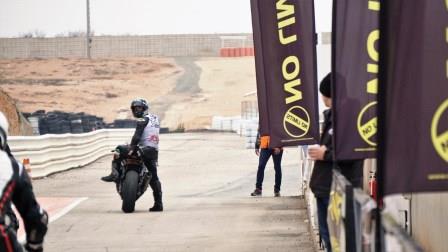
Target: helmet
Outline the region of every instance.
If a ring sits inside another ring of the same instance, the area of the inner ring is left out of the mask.
[[[141,98],[136,98],[138,99],[134,99],[131,103],[131,110],[133,114],[133,116],[137,118],[141,118],[142,117],[148,113],[149,106],[146,100]]]
[[[1,111],[0,114],[0,148],[1,150],[5,150],[6,148],[8,131],[9,129],[9,124],[7,119],[3,113]]]

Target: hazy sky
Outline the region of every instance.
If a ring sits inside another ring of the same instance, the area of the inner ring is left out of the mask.
[[[189,33],[213,33],[252,32],[250,6],[250,0],[90,0],[91,14],[91,29],[98,35],[105,34],[109,35],[120,34],[166,34]],[[16,37],[21,34],[38,30],[50,36],[71,31],[84,31],[86,26],[86,0],[0,0],[0,37]],[[316,16],[316,28],[318,32],[331,30],[331,0],[315,0]]]

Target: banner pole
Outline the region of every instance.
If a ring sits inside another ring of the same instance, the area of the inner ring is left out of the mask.
[[[378,140],[377,161],[378,159],[377,168],[377,197],[376,220],[375,251],[377,252],[381,252],[384,246],[382,236],[383,232],[382,225],[382,218],[381,211],[384,194],[384,173],[385,157],[384,155],[386,147],[385,135],[386,129],[386,121],[387,119],[385,115],[386,109],[386,90],[385,86],[387,82],[388,60],[387,40],[388,28],[388,12],[387,1],[381,0],[380,3],[380,20],[379,28],[380,32],[379,47],[379,61],[378,84]]]

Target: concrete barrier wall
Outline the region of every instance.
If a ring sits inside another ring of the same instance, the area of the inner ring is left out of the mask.
[[[19,162],[26,158],[30,159],[31,175],[34,178],[43,177],[53,173],[84,166],[95,161],[104,156],[109,155],[116,145],[128,142],[131,139],[134,129],[109,129],[107,130],[102,130],[81,134],[70,134],[34,136],[25,137],[21,136],[11,136],[8,141],[14,155]]]
[[[253,47],[252,34],[193,34],[189,35],[159,35],[137,36],[93,36],[91,42],[91,54],[94,58],[123,57],[135,57],[158,56],[172,57],[183,56],[207,56],[212,57],[219,56],[221,47]],[[58,38],[0,38],[0,58],[8,59],[13,58],[45,58],[68,57],[86,57],[86,39],[83,37],[62,37]]]
[[[91,56],[95,58],[124,57],[147,57],[151,56],[170,57],[180,57],[184,56],[199,57],[213,57],[220,56],[220,48],[253,48],[253,41],[252,34],[244,33],[237,33],[233,34],[192,34],[170,35],[125,36],[93,36],[91,42]],[[86,57],[87,53],[86,41],[86,37],[57,37],[55,38],[0,38],[0,59],[25,58],[29,58]],[[319,45],[327,45],[331,43],[331,33],[326,32],[319,34]]]
[[[448,192],[442,193],[432,193],[412,194],[411,201],[411,211],[412,235],[419,243],[423,247],[424,251],[448,251],[448,242],[446,230],[448,223],[447,211],[448,207]]]
[[[86,47],[85,38],[80,37],[78,38],[4,38],[0,39],[0,58],[45,58],[68,57],[85,57],[86,53]]]

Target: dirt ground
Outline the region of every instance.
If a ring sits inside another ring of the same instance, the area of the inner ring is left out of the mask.
[[[0,111],[4,113],[4,115],[8,118],[9,122],[9,135],[31,135],[33,134],[31,125],[27,121],[18,111],[15,101],[6,93],[0,89]]]
[[[255,67],[254,58],[249,57],[243,58],[203,58],[195,60],[192,63],[196,65],[201,72],[196,84],[200,91],[198,92],[173,92],[170,97],[173,99],[170,108],[165,112],[163,124],[168,125],[176,125],[182,123],[186,129],[192,129],[205,128],[210,127],[212,116],[236,116],[241,115],[241,101],[249,99],[243,96],[248,93],[256,90]],[[193,78],[196,73],[190,70],[187,73],[194,76],[189,78]],[[188,83],[196,83],[196,81],[192,81]]]
[[[243,58],[145,58],[95,59],[91,60],[58,58],[54,59],[30,59],[0,60],[0,88],[14,99],[20,111],[25,112],[32,112],[42,109],[49,111],[58,110],[69,112],[84,112],[102,117],[108,122],[126,117],[130,117],[128,109],[130,100],[136,97],[147,98],[152,106],[152,111],[161,117],[162,126],[174,129],[181,126],[187,129],[202,129],[210,126],[212,116],[216,115],[227,116],[239,115],[241,111],[241,102],[244,94],[255,90],[255,69],[253,56]]]

